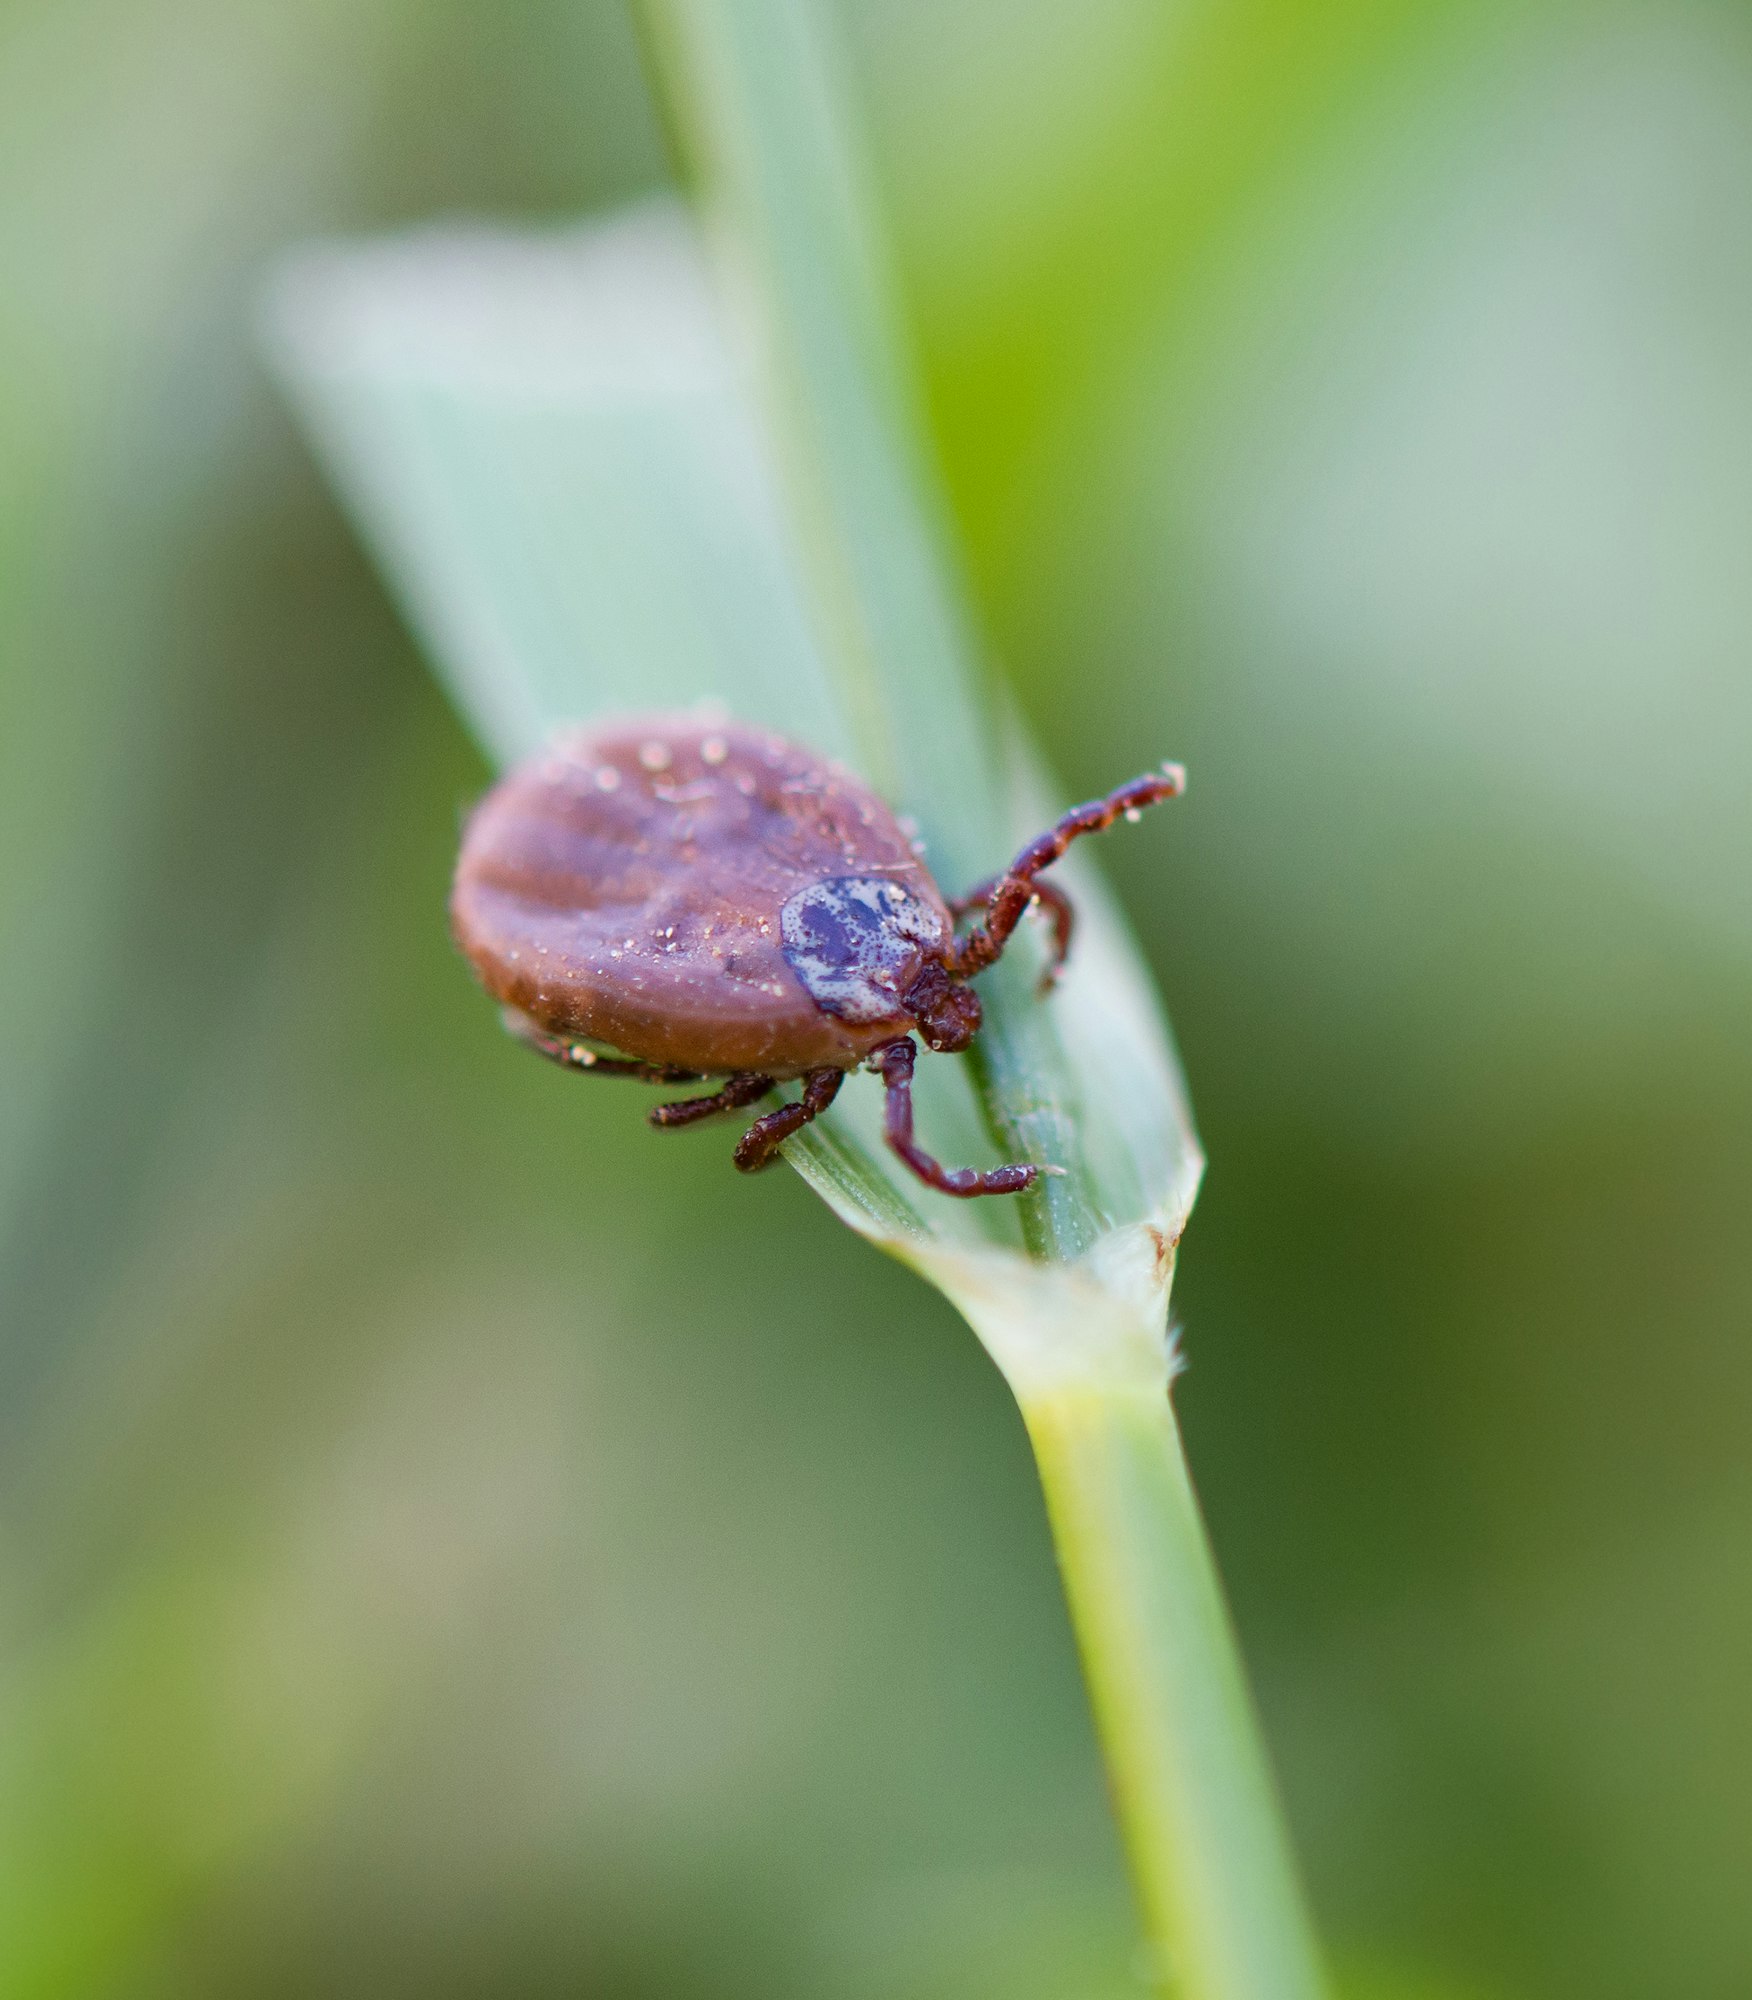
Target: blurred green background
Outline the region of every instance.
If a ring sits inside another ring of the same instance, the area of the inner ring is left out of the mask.
[[[1103,2000],[1143,1992],[1123,1879],[1020,1425],[976,1343],[935,1296],[851,1238],[788,1176],[738,1181],[723,1136],[653,1136],[626,1093],[571,1083],[504,1041],[447,942],[442,907],[458,820],[484,777],[260,373],[251,325],[263,269],[288,242],[450,213],[570,217],[661,184],[665,153],[627,16],[604,0],[17,1],[0,13],[0,1763],[0,1995],[597,1995],[839,2000]],[[844,0],[840,13],[981,606],[1028,714],[1078,797],[1169,753],[1195,776],[1170,832],[1105,856],[1167,990],[1214,1165],[1182,1259],[1183,1419],[1323,1927],[1354,2000],[1726,2000],[1752,1991],[1752,790],[1752,19],[1726,4],[1490,5],[1478,0]]]

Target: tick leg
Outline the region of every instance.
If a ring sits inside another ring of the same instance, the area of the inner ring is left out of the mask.
[[[634,1059],[600,1056],[580,1042],[548,1033],[518,1009],[509,1007],[502,1010],[502,1020],[508,1032],[527,1046],[562,1067],[577,1073],[638,1079],[656,1084],[675,1084],[702,1080],[701,1072]]]
[[[845,1071],[825,1066],[806,1073],[802,1097],[760,1117],[744,1133],[735,1150],[734,1165],[743,1172],[756,1172],[771,1164],[783,1142],[829,1108],[844,1081]]]
[[[886,1083],[885,1134],[888,1145],[923,1182],[947,1195],[963,1197],[1020,1192],[1047,1170],[1035,1165],[1006,1165],[984,1172],[971,1169],[948,1170],[915,1143],[911,1086],[916,1058],[916,1046],[908,1036],[875,1050],[872,1059]]]
[[[674,1101],[653,1107],[647,1114],[648,1122],[661,1129],[679,1128],[725,1113],[744,1108],[756,1102],[774,1087],[775,1079],[765,1074],[745,1073],[733,1076],[716,1092],[708,1096]]]
[[[1180,794],[1186,785],[1184,771],[1177,765],[1165,764],[1159,773],[1141,776],[1102,799],[1076,807],[1028,845],[979,898],[986,906],[986,922],[956,941],[950,970],[962,978],[986,968],[1000,956],[1024,911],[1042,888],[1035,877],[1062,856],[1075,838],[1105,830],[1121,817],[1133,817],[1145,807]]]
[[[1055,986],[1068,956],[1075,923],[1075,907],[1062,890],[1053,883],[1037,880],[1032,885],[1031,900],[1045,912],[1052,926],[1052,954],[1037,991],[1043,996]],[[957,920],[977,909],[987,906],[1003,878],[998,877],[981,884],[964,897],[951,902],[950,909]]]

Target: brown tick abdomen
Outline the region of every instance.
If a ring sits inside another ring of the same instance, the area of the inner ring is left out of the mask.
[[[896,882],[952,928],[943,899],[886,805],[848,772],[771,733],[687,715],[618,720],[569,733],[504,779],[477,808],[465,833],[450,906],[454,933],[488,991],[550,1031],[602,1044],[630,1056],[711,1073],[756,1071],[787,1077],[820,1066],[850,1067],[910,1025],[903,1015],[853,1021],[823,1010],[801,984],[782,950],[781,911],[792,896],[816,883],[855,875]]]

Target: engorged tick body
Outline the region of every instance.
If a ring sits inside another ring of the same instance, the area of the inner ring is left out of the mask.
[[[726,1078],[714,1095],[656,1106],[650,1121],[667,1128],[754,1104],[782,1080],[803,1079],[802,1097],[753,1121],[735,1150],[745,1172],[768,1165],[781,1143],[831,1104],[847,1072],[866,1063],[885,1078],[887,1143],[929,1185],[956,1196],[1017,1192],[1047,1170],[1033,1164],[947,1171],[914,1141],[911,1100],[915,1032],[940,1053],[964,1050],[981,1025],[980,1001],[965,981],[997,959],[1027,907],[1039,901],[1053,918],[1056,971],[1069,945],[1073,912],[1060,892],[1036,878],[1074,839],[1183,789],[1183,773],[1171,764],[1065,816],[1000,874],[953,904],[945,899],[889,807],[846,770],[773,733],[681,714],[616,720],[568,733],[504,779],[477,808],[465,833],[450,906],[456,937],[515,1034],[566,1068],[664,1083]],[[957,920],[978,910],[984,920],[958,933]]]

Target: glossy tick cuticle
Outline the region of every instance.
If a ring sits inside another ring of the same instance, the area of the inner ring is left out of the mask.
[[[997,875],[950,903],[925,868],[917,832],[847,771],[778,736],[732,724],[719,713],[608,722],[565,735],[494,788],[469,820],[450,901],[454,934],[515,1035],[566,1069],[671,1084],[718,1079],[712,1094],[659,1105],[649,1119],[664,1129],[754,1105],[784,1079],[802,1079],[802,1096],[754,1120],[734,1151],[745,1172],[767,1166],[785,1140],[829,1107],[849,1070],[868,1065],[885,1080],[887,1143],[924,1183],[956,1197],[1017,1192],[1058,1169],[1029,1163],[981,1171],[943,1168],[914,1138],[911,1087],[919,1037],[937,1053],[964,1050],[980,1029],[981,1003],[967,981],[998,959],[1027,909],[1038,906],[1052,928],[1051,986],[1069,951],[1075,914],[1063,891],[1039,877],[1076,840],[1184,790],[1184,771],[1169,764],[1067,814]]]

